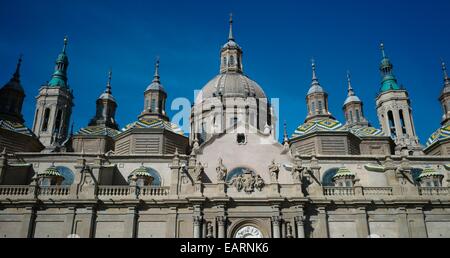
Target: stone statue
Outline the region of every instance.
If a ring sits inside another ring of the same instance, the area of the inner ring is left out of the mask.
[[[213,226],[211,222],[208,222],[207,227],[207,233],[206,237],[209,238],[213,238]]]
[[[296,164],[293,168],[291,172],[292,177],[294,181],[295,182],[299,182],[301,181],[302,173],[304,168]]]
[[[219,164],[217,168],[216,167],[217,176],[217,180],[220,182],[224,182],[227,174],[227,168],[223,165],[223,161],[220,157],[219,160]]]
[[[269,166],[269,171],[271,176],[271,180],[274,182],[277,182],[278,181],[279,167],[276,163],[275,165],[275,160],[272,160],[272,162]]]
[[[200,182],[202,178],[202,175],[204,171],[204,167],[201,162],[198,162],[198,163],[194,169],[193,181],[194,180],[198,182]]]
[[[286,236],[288,238],[293,238],[293,234],[292,227],[290,224],[290,222],[287,222],[286,225],[286,231],[287,229]]]
[[[255,188],[259,190],[260,191],[262,191],[262,187],[263,188],[265,184],[264,181],[261,176],[258,175],[256,178],[255,183]]]

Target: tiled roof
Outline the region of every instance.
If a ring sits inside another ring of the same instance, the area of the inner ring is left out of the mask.
[[[98,136],[103,135],[113,137],[120,133],[119,131],[105,126],[88,126],[88,127],[80,129],[80,131],[75,134],[80,135],[89,135]]]
[[[312,121],[306,123],[301,125],[297,128],[292,136],[292,138],[293,138],[306,135],[314,132],[321,131],[347,131],[339,121],[327,118],[323,118],[325,119],[319,119]]]
[[[177,125],[165,120],[154,118],[156,119],[141,119],[130,124],[129,124],[122,129],[123,132],[127,131],[133,128],[159,128],[168,130],[181,135],[185,135],[181,128],[180,129]]]
[[[0,118],[0,128],[1,128],[18,133],[33,137],[35,137],[34,133],[24,125],[23,124],[10,121],[6,120],[1,120]]]

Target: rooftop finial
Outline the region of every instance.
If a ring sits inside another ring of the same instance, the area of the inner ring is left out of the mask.
[[[21,54],[19,57],[18,62],[16,68],[16,70],[13,76],[16,80],[17,79],[20,77],[20,72],[21,64],[23,59],[23,55]]]
[[[382,41],[380,44],[380,50],[381,48],[383,58],[387,58],[386,57],[385,51],[384,44]]]
[[[230,18],[229,22],[230,26],[229,31],[229,35],[228,40],[234,41],[233,33],[232,29],[233,23],[233,15],[234,14],[230,13]]]
[[[159,74],[159,70],[160,60],[159,55],[156,59],[155,65],[155,69],[154,78],[153,82],[159,82],[160,77]]]
[[[111,90],[112,86],[111,88],[112,72],[112,68],[110,68],[108,74],[108,80],[106,88],[106,91],[104,92],[111,94],[112,91]]]
[[[67,46],[68,42],[68,38],[66,35],[64,38],[64,42],[63,53],[67,52],[66,51]]]
[[[441,62],[442,68],[444,75],[444,79],[446,80],[450,79],[449,78],[447,71],[446,64],[442,58],[441,57]]]
[[[350,96],[354,95],[354,93],[351,83],[351,74],[349,70],[347,70],[347,74],[348,88],[348,95]]]
[[[315,80],[317,80],[316,71],[316,64],[314,58],[311,59],[312,65],[312,73],[313,73],[312,78],[313,82]]]

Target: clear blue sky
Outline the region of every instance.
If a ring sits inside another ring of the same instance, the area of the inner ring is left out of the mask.
[[[244,72],[260,84],[270,98],[280,98],[280,121],[287,121],[290,135],[306,116],[305,96],[311,81],[310,59],[314,57],[317,61],[320,83],[329,92],[330,111],[343,123],[342,104],[346,97],[346,70],[351,70],[355,91],[364,102],[366,117],[378,128],[375,106],[375,99],[380,83],[379,66],[380,58],[379,43],[384,40],[387,52],[395,66],[395,73],[410,95],[417,132],[422,143],[439,127],[442,115],[441,107],[437,99],[443,86],[440,57],[450,62],[450,0],[370,1],[331,0],[301,1],[295,0],[261,1],[221,1],[167,0],[163,1],[139,0],[68,0],[64,1],[42,0],[1,0],[0,8],[0,82],[6,83],[13,73],[18,55],[23,52],[22,84],[27,92],[23,110],[27,125],[31,128],[38,89],[52,74],[55,59],[61,50],[64,35],[69,35],[69,82],[74,91],[75,105],[72,118],[77,129],[86,125],[95,112],[95,100],[105,88],[109,66],[113,68],[113,93],[119,105],[116,117],[121,127],[136,120],[143,107],[143,92],[152,79],[155,56],[161,56],[161,78],[169,96],[167,108],[169,112],[171,100],[178,97],[187,97],[193,101],[194,89],[200,89],[219,71],[219,49],[226,40],[228,31],[228,14],[233,11],[235,37],[244,50]]]

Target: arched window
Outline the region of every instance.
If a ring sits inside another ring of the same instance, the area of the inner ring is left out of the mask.
[[[315,110],[316,112],[315,107],[315,102],[313,101],[311,105],[311,113],[315,114],[316,113]]]
[[[321,114],[322,114],[323,109],[322,102],[323,101],[318,101],[318,110],[319,108],[318,113]]]
[[[328,169],[324,174],[322,178],[322,185],[325,186],[334,186],[333,178],[336,174],[339,169],[340,168],[330,168],[332,169]]]
[[[226,66],[227,62],[227,59],[224,55],[223,60],[223,66]]]
[[[353,113],[351,109],[349,112],[350,116],[350,120],[352,124],[354,122],[353,117]]]
[[[55,124],[54,132],[55,131],[57,133],[58,133],[60,128],[62,115],[62,110],[58,110],[56,119]]]
[[[400,110],[399,112],[400,120],[402,128],[403,135],[404,134],[406,134],[406,129],[404,117],[403,112],[403,110]]]
[[[392,111],[388,111],[389,129],[390,127],[391,136],[395,138],[397,137],[395,126],[395,122],[394,120]]]
[[[358,122],[359,124],[360,120],[360,114],[358,109],[355,110],[356,116],[356,122]]]
[[[419,176],[422,174],[423,170],[422,168],[413,168],[412,167],[411,172],[410,172],[414,182],[416,185],[420,185],[419,180]]]
[[[50,110],[49,108],[46,108],[44,112],[44,118],[43,122],[42,131],[47,131],[48,129],[48,124],[49,120]]]
[[[57,169],[61,174],[64,178],[64,179],[61,184],[62,185],[71,185],[73,184],[75,175],[74,174],[71,169],[68,168],[63,166],[56,166]]]
[[[234,66],[234,56],[230,56],[229,61],[229,66]]]
[[[157,100],[153,99],[151,101],[151,111],[154,112],[155,112],[156,108],[156,101]]]

